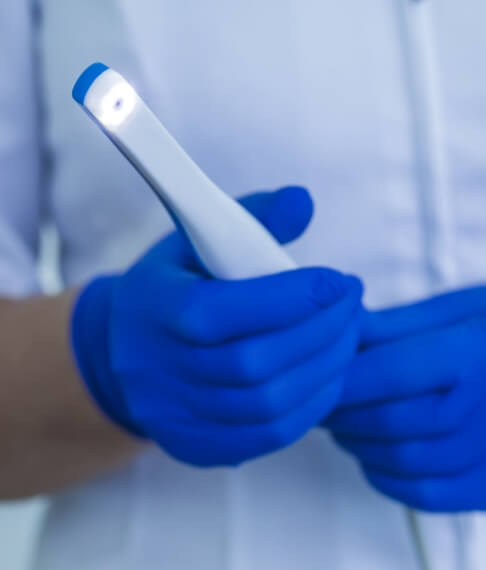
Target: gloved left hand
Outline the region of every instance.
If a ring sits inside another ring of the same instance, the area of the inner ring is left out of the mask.
[[[369,482],[381,492],[411,506],[430,511],[485,510],[486,504],[486,286],[444,295],[418,304],[380,312],[365,314],[363,328],[364,348],[351,366],[347,375],[340,408],[325,422],[339,444],[358,459]]]
[[[71,328],[73,348],[81,379],[105,415],[131,433],[150,439],[175,458],[186,463],[203,467],[234,465],[281,449],[300,439],[333,409],[341,393],[343,371],[355,354],[359,339],[359,318],[362,288],[359,279],[325,268],[306,268],[253,279],[234,281],[210,279],[197,260],[183,235],[176,232],[157,244],[128,270],[118,274],[96,278],[82,289],[74,308]],[[254,194],[242,202],[282,242],[287,242],[301,234],[311,219],[312,205],[308,192],[291,186],[274,193]]]

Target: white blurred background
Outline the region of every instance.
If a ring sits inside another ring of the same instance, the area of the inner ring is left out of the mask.
[[[9,503],[0,503],[0,568],[7,570],[29,570],[38,532],[45,508],[45,501],[38,499],[28,501]]]

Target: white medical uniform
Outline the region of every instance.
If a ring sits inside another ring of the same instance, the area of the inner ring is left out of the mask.
[[[309,186],[315,200],[316,214],[310,230],[289,249],[301,264],[324,264],[360,275],[366,282],[368,304],[382,306],[424,296],[438,290],[486,280],[486,3],[482,0],[82,0],[44,0],[33,22],[28,0],[3,0],[0,6],[0,286],[4,294],[25,295],[39,291],[36,269],[39,229],[45,220],[54,222],[60,237],[60,269],[66,286],[83,282],[101,272],[124,268],[171,227],[166,216],[144,184],[70,99],[70,89],[78,73],[91,61],[101,60],[129,76],[172,132],[219,185],[233,195],[295,183]],[[334,447],[324,432],[317,429],[294,447],[251,463],[236,471],[196,469],[177,463],[155,448],[118,472],[55,495],[39,544],[36,570],[270,570],[391,570],[417,569],[403,508],[369,489],[354,462]],[[486,569],[486,525],[481,514],[456,517],[423,515],[419,520],[435,570]]]

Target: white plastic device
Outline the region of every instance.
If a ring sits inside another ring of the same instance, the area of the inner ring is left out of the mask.
[[[96,63],[87,68],[79,78],[73,90],[73,97],[82,106],[150,185],[167,209],[179,227],[183,229],[202,263],[212,276],[222,279],[241,279],[257,277],[296,268],[296,264],[267,230],[239,204],[214,184],[180,146],[123,76],[102,64]]]

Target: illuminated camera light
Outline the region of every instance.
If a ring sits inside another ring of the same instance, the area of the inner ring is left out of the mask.
[[[132,86],[126,82],[122,82],[112,86],[101,101],[98,118],[102,124],[108,128],[118,127],[124,123],[134,110],[137,99],[136,93]]]

